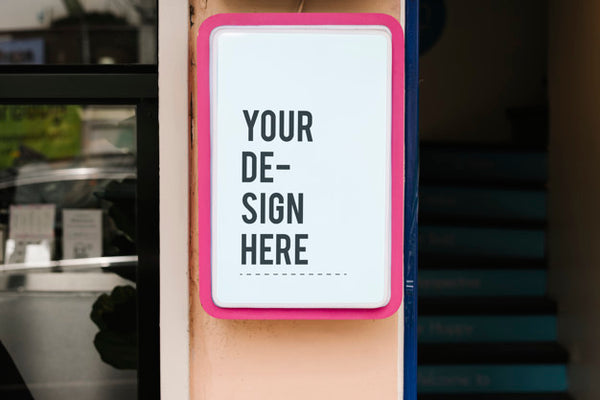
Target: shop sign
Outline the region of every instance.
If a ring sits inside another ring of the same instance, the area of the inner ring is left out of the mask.
[[[382,318],[395,313],[402,301],[404,185],[404,73],[402,28],[394,18],[377,14],[223,14],[207,19],[200,29],[197,58],[198,208],[200,295],[204,309],[215,317],[249,319],[339,319]]]

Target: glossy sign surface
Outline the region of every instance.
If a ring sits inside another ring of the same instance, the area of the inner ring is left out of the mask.
[[[201,28],[198,43],[199,220],[201,301],[208,312],[221,318],[377,318],[392,314],[401,302],[403,199],[403,125],[402,88],[401,29],[394,19],[381,15],[342,15],[235,14],[212,17]]]

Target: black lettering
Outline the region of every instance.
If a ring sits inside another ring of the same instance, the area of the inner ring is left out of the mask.
[[[286,136],[284,127],[285,125],[285,111],[281,110],[280,113],[280,137],[284,142],[288,142],[292,140],[294,136],[294,111],[288,111],[289,119],[288,124],[289,130]]]
[[[296,235],[295,236],[295,264],[298,265],[306,265],[308,264],[308,260],[300,258],[301,253],[307,252],[306,251],[306,247],[301,245],[300,241],[304,239],[308,239],[308,234],[298,234]]]
[[[266,195],[265,193],[261,193],[260,198],[260,223],[263,224],[267,221],[265,219],[266,211],[265,209],[266,205]]]
[[[251,243],[249,247],[247,244],[247,235],[242,233],[241,246],[241,253],[242,265],[247,265],[247,253],[250,252],[251,258],[251,264],[254,265],[256,264],[256,234],[251,234]]]
[[[291,263],[289,252],[291,244],[291,241],[289,236],[285,234],[277,234],[276,237],[276,264],[281,266],[281,261],[282,255],[285,260],[286,265],[292,264]]]
[[[242,202],[245,207],[250,213],[250,217],[243,215],[242,218],[245,223],[250,224],[256,222],[257,217],[257,213],[249,202],[249,200],[257,201],[256,200],[257,198],[255,194],[251,193],[245,193],[242,198]]]
[[[293,193],[288,193],[287,223],[293,223],[293,216],[295,216],[296,221],[299,225],[303,223],[303,193],[298,193],[298,202],[297,204]]]
[[[257,158],[255,154],[251,152],[242,152],[242,182],[251,182],[255,180],[257,175],[257,170],[256,166],[257,162]],[[250,167],[248,170],[248,159],[250,162]]]
[[[283,221],[284,217],[284,211],[283,213],[284,208],[283,204],[284,198],[281,194],[277,193],[273,193],[270,197],[269,202],[269,219],[271,223],[279,224]]]
[[[253,111],[252,117],[251,118],[247,110],[243,110],[243,112],[248,128],[248,139],[249,141],[253,141],[253,129],[257,120],[258,114],[258,110]]]
[[[271,141],[275,138],[276,134],[276,117],[274,112],[270,110],[267,110],[262,113],[261,118],[261,135],[264,141]],[[267,134],[267,116],[270,120],[270,130],[269,134]]]
[[[302,136],[303,131],[306,133],[307,141],[311,142],[313,141],[310,129],[312,125],[312,114],[308,111],[298,111],[298,141],[303,141]],[[306,117],[307,120],[305,124],[303,121],[303,117]]]
[[[260,153],[261,161],[261,176],[260,181],[262,182],[266,182],[268,183],[273,182],[273,178],[271,177],[266,176],[266,171],[271,169],[271,165],[267,163],[266,159],[268,158],[266,157],[272,157],[274,153],[272,152],[262,152]]]
[[[266,242],[267,239],[271,239],[273,238],[273,234],[261,234],[260,237],[260,263],[263,265],[269,265],[273,264],[273,260],[267,260],[265,256],[267,252],[271,251],[271,247],[267,246],[265,242]]]

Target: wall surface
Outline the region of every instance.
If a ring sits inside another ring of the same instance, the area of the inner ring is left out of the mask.
[[[160,213],[160,326],[161,398],[167,400],[187,400],[189,396],[189,384],[188,285],[188,225],[189,221],[186,203],[188,196],[188,155],[189,151],[188,112],[188,41],[189,31],[187,23],[189,16],[189,6],[186,0],[171,0],[159,2],[159,77],[159,107]]]
[[[444,2],[446,9],[446,22],[441,38],[431,49],[420,57],[420,137],[425,140],[499,142],[510,140],[511,128],[506,113],[506,108],[543,105],[546,97],[547,0],[453,0]]]
[[[197,195],[195,181],[196,149],[194,112],[195,106],[195,69],[193,65],[198,28],[204,19],[217,13],[234,12],[377,12],[390,14],[400,20],[401,1],[381,0],[361,1],[349,0],[191,0],[190,7],[189,55],[192,62],[189,72],[191,121],[190,150],[190,268],[190,397],[195,400],[242,399],[246,400],[343,399],[397,399],[401,388],[401,375],[398,368],[399,318],[397,314],[385,320],[369,321],[230,321],[214,319],[204,312],[198,299],[197,236],[195,226],[197,216],[195,207]]]
[[[570,390],[577,400],[594,400],[600,398],[600,386],[597,381],[600,374],[600,293],[598,286],[600,282],[600,86],[600,1],[561,1],[555,0],[550,2],[549,35],[549,89],[551,114],[550,163],[550,229],[549,254],[551,265],[551,279],[552,291],[559,304],[559,339],[570,349],[571,359],[569,368]]]

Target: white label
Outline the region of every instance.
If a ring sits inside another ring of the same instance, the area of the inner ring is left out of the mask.
[[[391,110],[391,34],[383,27],[292,27],[223,27],[216,29],[211,38],[211,262],[213,299],[219,307],[298,308],[375,308],[385,306],[390,298],[390,160]]]
[[[63,209],[63,259],[73,259],[95,257],[102,257],[102,210],[77,209]]]
[[[56,208],[54,204],[37,204],[35,205],[14,205],[10,206],[9,226],[9,235],[6,245],[6,263],[43,262],[51,261],[54,244],[54,228]]]

